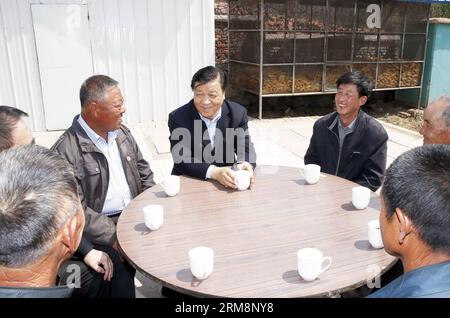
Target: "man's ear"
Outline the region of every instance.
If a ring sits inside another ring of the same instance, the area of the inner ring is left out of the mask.
[[[367,102],[368,98],[367,96],[361,96],[359,99],[360,106],[362,106]]]
[[[413,227],[412,223],[409,218],[403,211],[400,207],[395,209],[395,213],[398,223],[398,231],[399,229],[398,240],[399,244],[403,244],[407,236],[413,231]]]
[[[80,212],[77,213],[77,214],[66,221],[61,232],[61,241],[69,251],[72,254],[74,254],[78,248],[84,225],[80,224],[80,220],[79,216]]]

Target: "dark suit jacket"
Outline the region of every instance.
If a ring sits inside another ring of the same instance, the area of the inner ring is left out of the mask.
[[[256,168],[256,154],[248,130],[248,121],[247,112],[245,108],[239,104],[225,100],[221,108],[222,112],[221,117],[217,123],[213,150],[211,146],[206,126],[196,109],[193,100],[192,100],[169,114],[168,124],[170,131],[170,139],[172,155],[174,162],[172,174],[179,175],[186,175],[202,179],[205,179],[206,173],[210,165],[223,166],[229,166],[236,162],[248,161]]]

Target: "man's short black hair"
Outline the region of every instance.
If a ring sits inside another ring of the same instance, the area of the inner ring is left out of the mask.
[[[224,90],[225,92],[227,80],[225,73],[220,68],[213,66],[207,66],[197,71],[193,76],[191,82],[191,89],[194,90],[196,86],[205,84],[211,81],[216,79],[219,75],[220,84],[223,92]]]
[[[82,108],[89,104],[89,103],[93,101],[98,102],[102,102],[103,101],[108,90],[117,86],[118,86],[119,82],[115,80],[108,76],[104,75],[94,75],[85,80],[80,89],[80,102]]]
[[[358,71],[354,71],[352,72],[348,72],[342,75],[336,82],[337,87],[338,89],[341,84],[352,84],[356,85],[359,95],[359,97],[366,96],[369,98],[373,88],[373,85],[371,81],[362,72]]]
[[[420,239],[424,242],[434,251],[441,251],[450,254],[450,145],[425,145],[408,151],[397,158],[387,170],[384,184],[381,193],[383,197],[388,220],[392,218],[396,208],[401,208],[411,221],[417,230]]]
[[[0,151],[2,151],[10,148],[13,146],[12,133],[18,121],[23,117],[28,117],[27,113],[21,110],[14,107],[6,106],[0,106]]]

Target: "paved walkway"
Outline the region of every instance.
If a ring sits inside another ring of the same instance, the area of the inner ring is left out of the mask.
[[[307,149],[312,132],[313,124],[320,117],[297,117],[291,118],[260,120],[251,120],[249,124],[250,134],[254,143],[257,156],[257,164],[262,165],[280,165],[300,168],[303,164],[303,157]],[[148,160],[155,175],[155,180],[158,184],[165,175],[170,175],[173,163],[170,153],[169,134],[167,123],[157,123],[150,122],[132,126],[130,128],[144,156]],[[389,134],[388,149],[388,166],[398,156],[409,149],[422,145],[422,137],[418,133],[389,124],[381,122]],[[161,297],[159,285],[137,273],[137,297]],[[35,133],[36,143],[44,146],[49,147],[58,139],[62,132]]]

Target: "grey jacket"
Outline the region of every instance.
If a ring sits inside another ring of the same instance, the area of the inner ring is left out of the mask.
[[[72,165],[77,182],[81,201],[85,210],[86,223],[83,238],[79,251],[84,254],[93,247],[86,246],[86,240],[96,244],[105,245],[111,245],[116,239],[116,230],[114,222],[108,217],[100,214],[103,208],[107,193],[109,181],[108,163],[106,158],[90,139],[78,122],[78,114],[74,119],[72,125],[58,140],[51,149],[58,152]],[[126,178],[133,198],[154,185],[153,174],[148,163],[143,157],[136,142],[128,129],[122,125],[116,139]]]

